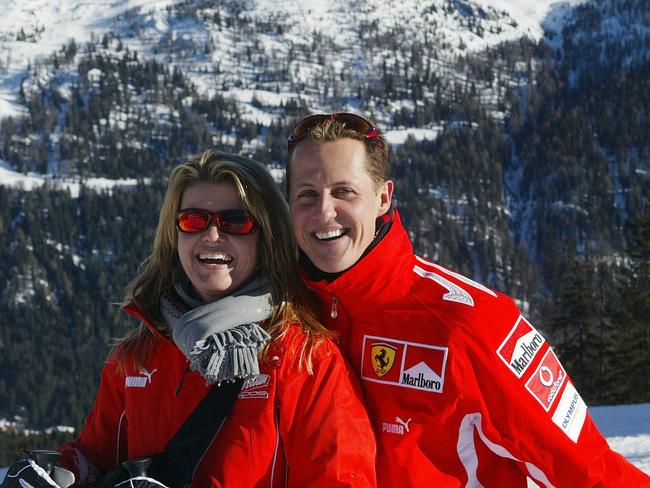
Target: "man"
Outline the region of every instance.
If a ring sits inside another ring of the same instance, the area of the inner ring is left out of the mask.
[[[544,338],[519,312],[511,299],[415,255],[397,210],[391,207],[393,184],[388,178],[388,147],[380,131],[368,121],[352,113],[307,116],[294,129],[289,137],[287,180],[294,233],[303,253],[303,275],[320,300],[320,318],[339,334],[340,344],[361,380],[367,406],[378,437],[378,481],[380,486],[447,486],[526,487],[529,479],[541,486],[650,486],[650,478],[609,449],[605,439],[597,430],[571,380]]]

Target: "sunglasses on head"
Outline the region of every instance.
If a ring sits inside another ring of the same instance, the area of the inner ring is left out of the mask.
[[[214,212],[196,208],[187,208],[179,211],[177,215],[176,222],[177,229],[181,232],[191,234],[205,232],[209,227],[213,221],[220,232],[235,235],[247,235],[256,231],[257,226],[251,215],[243,209],[231,209]]]
[[[352,113],[342,112],[344,113],[322,114],[317,114],[308,116],[302,119],[292,130],[288,138],[288,148],[289,150],[304,137],[309,134],[311,130],[328,120],[335,120],[345,125],[346,128],[354,131],[360,135],[369,139],[378,135],[379,131],[370,121],[358,115]]]

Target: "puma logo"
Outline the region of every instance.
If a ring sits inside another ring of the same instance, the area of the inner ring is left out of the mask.
[[[409,423],[410,423],[412,419],[410,417],[406,422],[399,417],[398,415],[395,419],[395,422],[401,424],[407,432],[410,432],[409,427]]]
[[[152,384],[152,377],[155,372],[157,372],[157,367],[150,372],[144,368],[140,367],[138,371],[142,376],[127,376],[125,380],[125,386],[128,387],[144,388],[148,384]]]
[[[157,368],[154,369],[150,372],[149,372],[144,368],[140,367],[139,370],[139,372],[147,377],[149,385],[150,383],[151,385],[151,378],[154,373],[157,372]]]

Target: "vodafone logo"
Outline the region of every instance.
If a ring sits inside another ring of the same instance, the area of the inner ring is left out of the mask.
[[[548,387],[552,386],[554,377],[551,371],[548,367],[544,366],[542,366],[539,371],[539,379],[542,385]]]
[[[540,363],[537,369],[531,376],[526,383],[526,388],[544,408],[548,413],[567,376],[565,371],[558,359],[551,349],[549,348]]]
[[[375,336],[364,336],[361,373],[362,380],[387,384],[431,392],[442,393],[444,386],[446,362],[449,348],[444,347],[410,342]]]
[[[521,378],[528,368],[533,360],[542,348],[545,340],[536,330],[521,314],[506,338],[496,352],[502,360],[518,378]]]

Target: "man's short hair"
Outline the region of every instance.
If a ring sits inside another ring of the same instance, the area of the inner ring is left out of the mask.
[[[370,176],[375,188],[379,189],[383,183],[389,179],[389,148],[385,138],[382,132],[378,131],[377,135],[370,138],[365,137],[361,134],[349,128],[342,122],[335,119],[328,119],[308,130],[308,133],[289,150],[286,171],[287,192],[289,191],[290,181],[290,172],[292,155],[298,145],[304,141],[311,141],[321,144],[347,138],[361,141],[365,145],[367,155],[365,163],[367,174]]]

